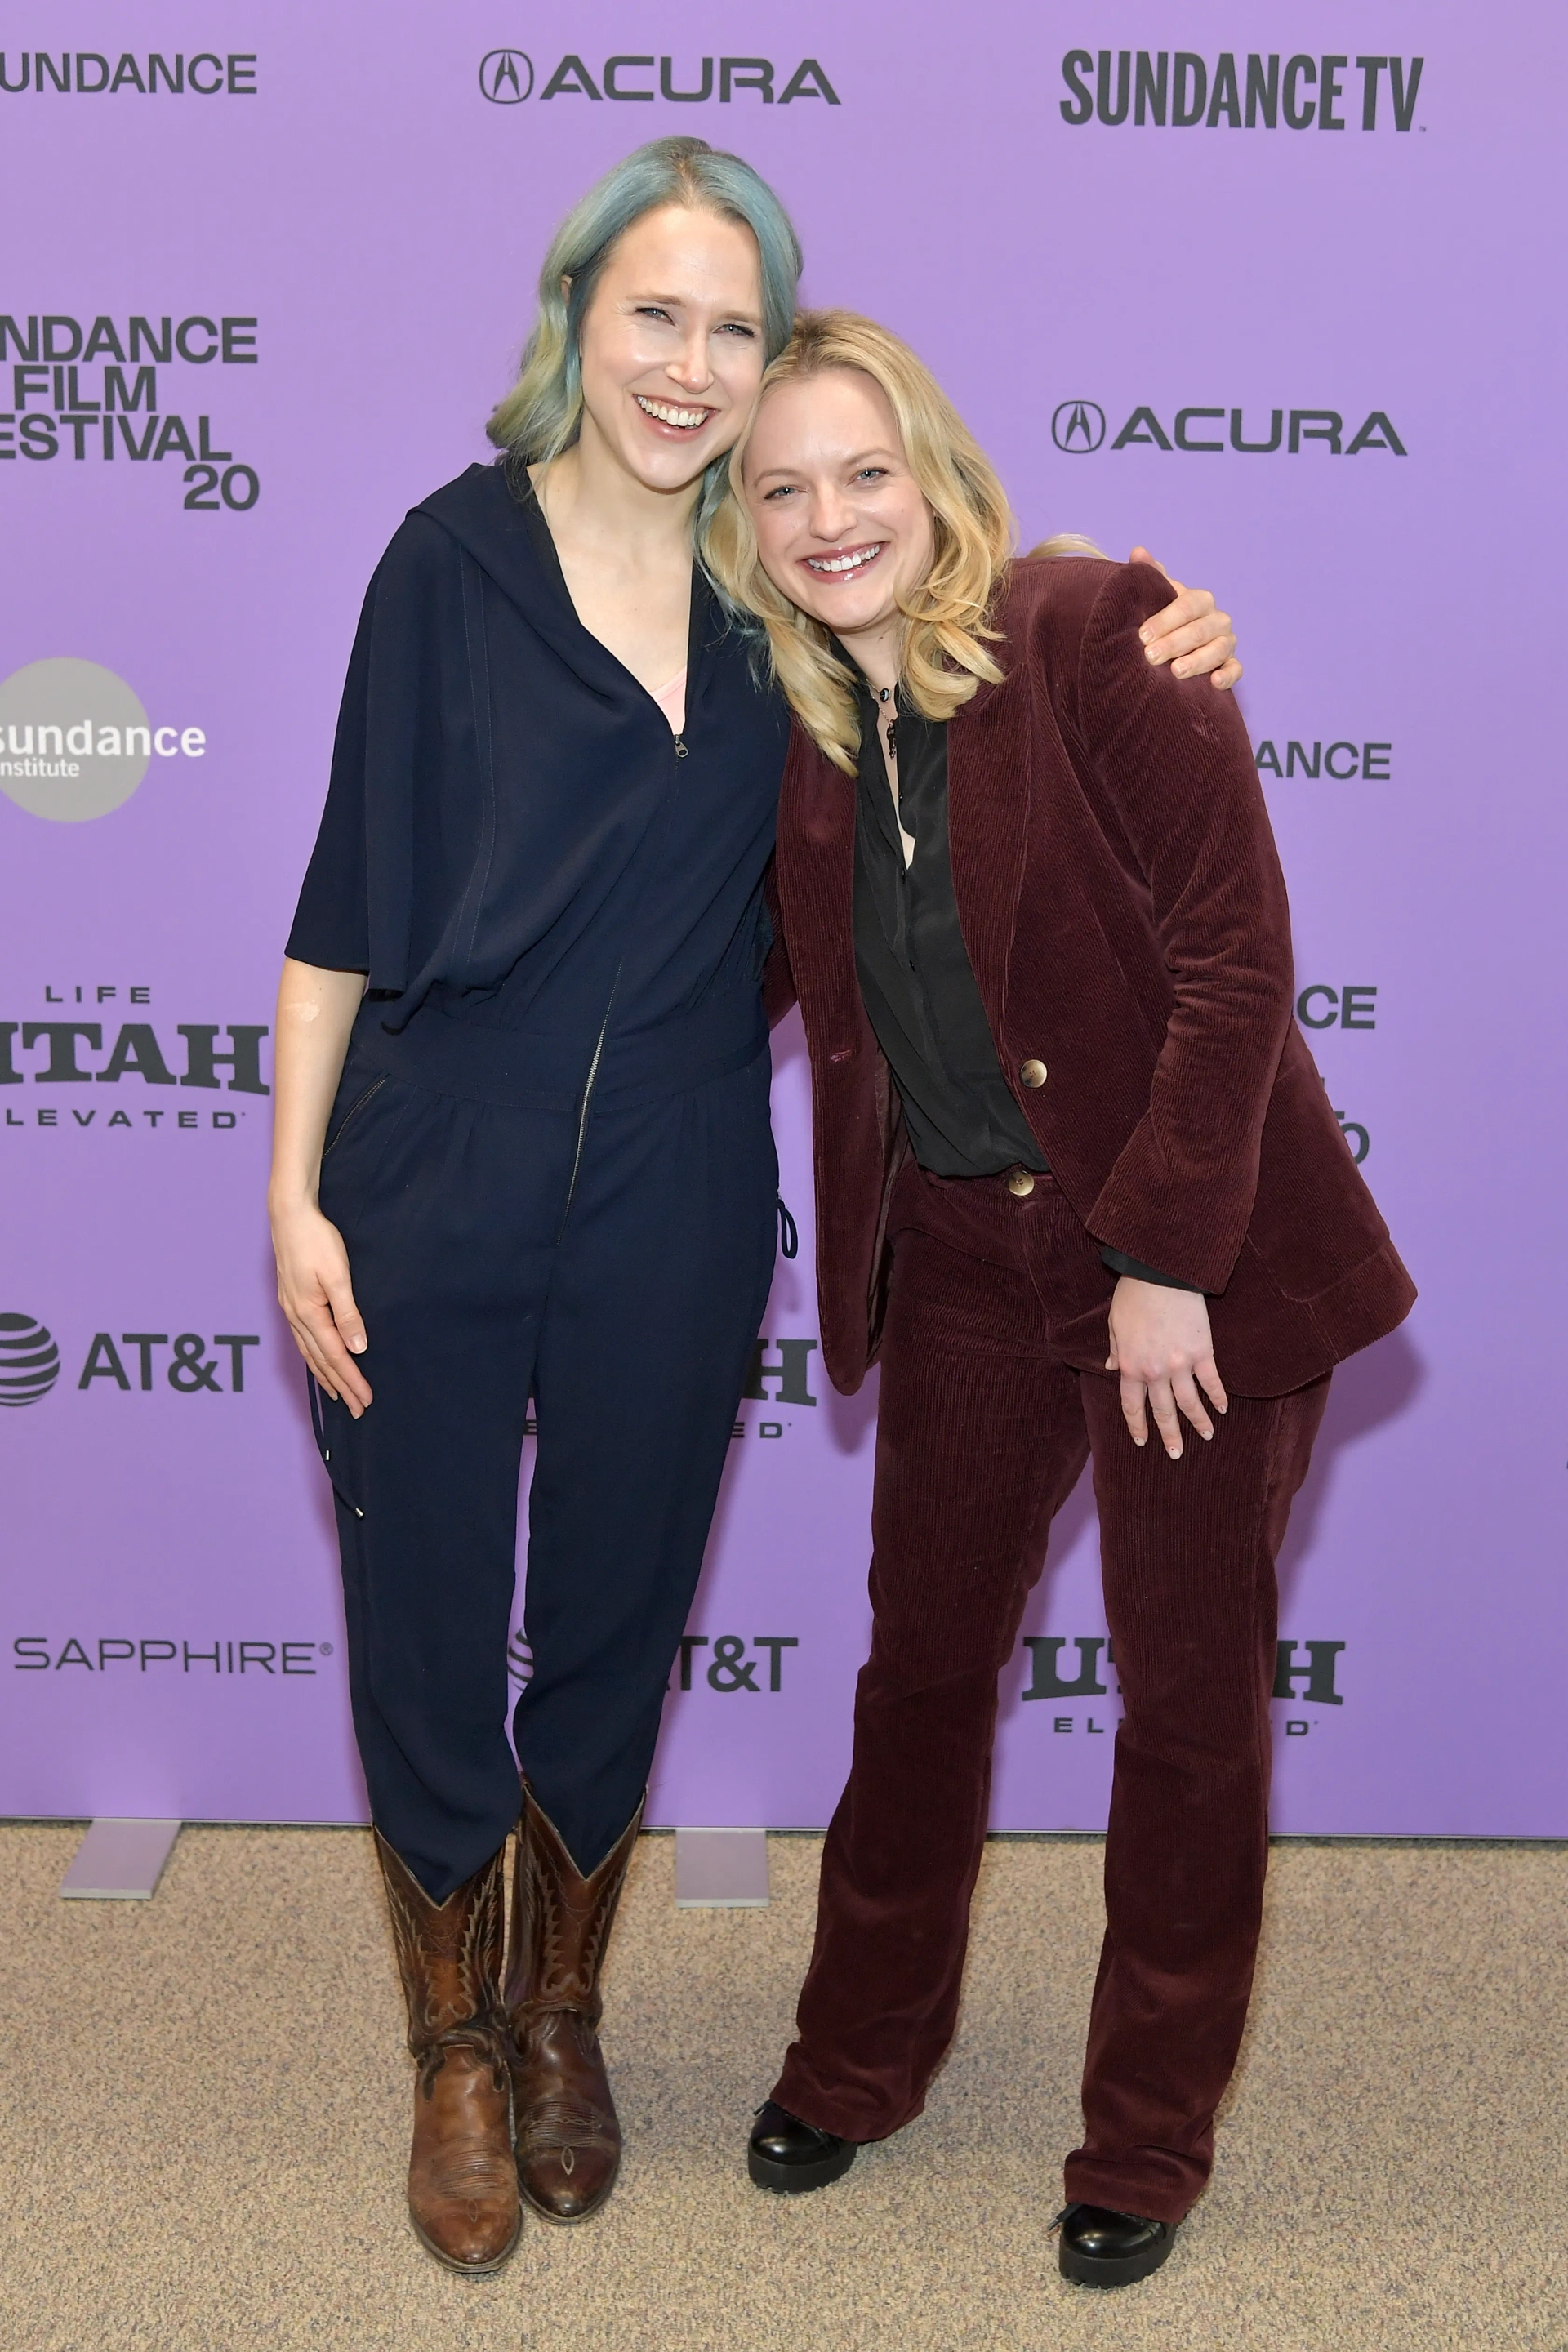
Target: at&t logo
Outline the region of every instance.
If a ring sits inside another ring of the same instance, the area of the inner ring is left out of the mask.
[[[210,1340],[195,1332],[121,1332],[118,1347],[111,1332],[93,1333],[76,1388],[88,1392],[102,1381],[111,1392],[152,1391],[162,1385],[185,1396],[205,1392],[244,1394],[246,1391],[246,1351],[261,1347],[260,1334],[218,1333]],[[40,1401],[56,1386],[60,1373],[60,1348],[49,1329],[28,1313],[0,1311],[0,1407],[22,1407]]]
[[[58,1349],[49,1330],[29,1314],[0,1311],[0,1406],[16,1408],[37,1402],[53,1388],[58,1377],[60,1362]]]

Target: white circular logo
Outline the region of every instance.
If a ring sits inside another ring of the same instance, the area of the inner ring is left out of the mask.
[[[146,711],[133,689],[108,667],[73,656],[35,661],[14,673],[0,685],[0,790],[25,811],[51,820],[74,823],[100,817],[121,806],[137,790],[149,764],[153,743]]]

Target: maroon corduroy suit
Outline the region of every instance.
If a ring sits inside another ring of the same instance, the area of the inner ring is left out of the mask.
[[[1201,2190],[1212,2162],[1213,2113],[1233,2067],[1250,1990],[1266,1864],[1278,1551],[1338,1361],[1394,1328],[1415,1297],[1296,1025],[1287,898],[1246,730],[1231,698],[1148,664],[1137,631],[1170,592],[1152,568],[1052,558],[1014,566],[1002,611],[1004,683],[983,687],[949,725],[949,837],[959,919],[1003,1069],[1052,1173],[942,1180],[909,1157],[899,1103],[861,1003],[852,931],[857,789],[795,730],[780,806],[773,1009],[798,997],[812,1059],[821,1334],[829,1377],[851,1392],[879,1355],[881,1384],[873,1517],[873,1649],[858,1684],[854,1765],[826,1843],[816,1942],[776,2101],[792,2114],[857,2141],[886,2137],[917,2114],[956,2019],[971,1895],[986,1825],[997,1678],[1044,1561],[1049,1523],[1092,1454],[1109,1622],[1122,1700],[1106,1862],[1107,1931],[1092,2007],[1083,2091],[1087,2137],[1066,2166],[1068,2198],[1176,2221]],[[1107,1362],[1112,1275],[1100,1243],[1208,1294],[1216,1360],[1232,1402],[1207,1444],[1189,1430],[1181,1460],[1131,1442]]]

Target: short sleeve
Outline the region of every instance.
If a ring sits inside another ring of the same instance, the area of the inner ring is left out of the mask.
[[[336,732],[328,793],[316,843],[310,861],[286,949],[289,958],[321,968],[368,971],[371,963],[366,789],[370,646],[377,583],[373,582],[363,606],[351,657]]]

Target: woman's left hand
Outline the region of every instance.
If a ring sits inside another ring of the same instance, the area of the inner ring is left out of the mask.
[[[1140,635],[1151,664],[1170,666],[1174,676],[1184,678],[1209,675],[1212,686],[1228,690],[1243,676],[1242,665],[1235,658],[1236,637],[1229,615],[1217,610],[1214,595],[1205,590],[1189,589],[1173,578],[1144,547],[1139,546],[1132,551],[1129,562],[1148,563],[1163,574],[1177,592],[1174,599],[1143,624]]]
[[[1180,1417],[1184,1416],[1204,1439],[1211,1441],[1215,1429],[1204,1399],[1223,1415],[1229,1402],[1215,1365],[1206,1299],[1201,1293],[1123,1276],[1117,1281],[1109,1315],[1110,1347],[1106,1370],[1120,1373],[1121,1407],[1131,1436],[1140,1448],[1147,1443],[1150,1415],[1169,1457],[1179,1460],[1183,1450]]]

